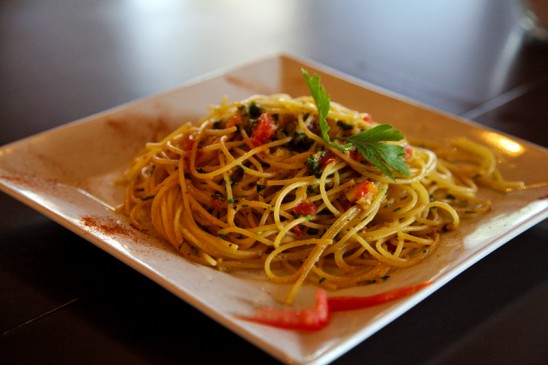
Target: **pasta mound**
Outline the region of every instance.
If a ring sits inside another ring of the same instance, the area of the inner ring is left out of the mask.
[[[292,98],[284,93],[268,96],[257,95],[239,102],[223,102],[197,123],[186,123],[159,142],[149,143],[133,160],[125,173],[126,193],[121,211],[128,216],[135,227],[158,235],[169,242],[179,253],[193,261],[225,271],[244,270],[261,270],[272,282],[293,284],[286,301],[291,302],[302,285],[307,282],[331,289],[345,288],[381,280],[393,270],[417,264],[436,250],[442,232],[458,228],[462,215],[473,216],[487,212],[491,203],[477,198],[477,181],[483,181],[500,188],[504,183],[494,166],[495,160],[485,148],[466,140],[456,141],[454,148],[436,153],[431,149],[411,145],[405,140],[397,142],[406,152],[404,157],[410,172],[408,177],[395,173],[391,179],[354,149],[346,152],[333,148],[321,137],[316,107],[311,97]],[[353,135],[377,125],[367,113],[357,112],[332,102],[327,119],[331,138]]]

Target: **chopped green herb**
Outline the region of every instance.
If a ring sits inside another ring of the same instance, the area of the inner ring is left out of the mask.
[[[319,235],[319,231],[320,232],[318,229],[310,228],[309,228],[307,232],[309,236],[315,236]]]
[[[353,125],[345,123],[345,122],[339,120],[338,122],[337,120],[337,126],[338,126],[343,130],[351,130],[355,127]]]
[[[259,107],[254,101],[250,103],[249,108],[249,116],[252,118],[257,118],[261,115],[262,111],[260,107]]]
[[[307,151],[313,144],[314,142],[315,141],[310,138],[303,132],[298,132],[298,131],[294,133],[291,140],[288,144],[288,148],[293,151],[299,152],[303,152]]]
[[[320,160],[318,156],[309,156],[305,162],[305,166],[309,167],[311,173],[315,176],[319,178],[321,175],[321,167]]]

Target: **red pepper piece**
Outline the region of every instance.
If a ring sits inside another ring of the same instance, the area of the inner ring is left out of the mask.
[[[405,156],[404,154],[404,159],[407,160],[411,159],[411,158],[413,155],[413,147],[408,145],[406,145],[405,147],[404,145]]]
[[[259,146],[267,142],[274,134],[277,127],[273,118],[270,114],[266,113],[262,113],[259,118],[256,126],[252,133],[251,137],[251,141],[254,146]]]
[[[194,146],[196,143],[195,137],[192,135],[190,135],[186,143],[186,146],[183,146],[183,148],[186,152],[190,153],[194,147]],[[202,152],[198,145],[197,153],[196,151],[196,157],[197,159],[201,157],[202,156]]]
[[[320,159],[320,163],[323,168],[329,164],[336,161],[337,157],[334,153],[328,152],[324,157]]]
[[[298,205],[293,209],[293,213],[296,215],[301,216],[314,215],[317,213],[317,207],[313,202],[309,201],[304,201]]]
[[[215,210],[220,210],[225,207],[226,207],[226,205],[223,200],[222,200],[219,198],[214,198],[211,200],[211,204]]]
[[[241,123],[241,117],[238,115],[233,115],[229,120],[226,125],[226,128],[229,128],[234,126],[242,124]]]
[[[300,226],[301,225],[298,225],[294,227],[293,226],[292,231],[298,236],[300,236],[303,232],[303,231]]]
[[[355,149],[353,149],[349,151],[349,154],[350,158],[358,162],[362,161],[363,159],[363,155]]]
[[[357,184],[354,193],[354,201],[356,201],[364,197],[370,192],[375,189],[375,185],[371,182],[369,181],[365,181]]]
[[[364,203],[369,202],[373,193],[377,192],[377,189],[374,183],[370,181],[364,181],[356,184],[350,188],[345,194],[348,200],[353,203],[357,202],[360,203]]]
[[[352,310],[365,308],[382,304],[391,301],[405,297],[417,292],[427,286],[432,284],[432,282],[426,282],[416,285],[400,288],[375,295],[363,297],[357,296],[350,296],[332,297],[328,298],[328,301],[329,312]]]
[[[263,324],[280,328],[307,331],[314,331],[322,329],[328,324],[330,315],[328,304],[327,294],[323,288],[316,291],[316,301],[313,309],[298,310],[271,308],[260,308],[253,317],[239,317],[242,319],[257,323]]]

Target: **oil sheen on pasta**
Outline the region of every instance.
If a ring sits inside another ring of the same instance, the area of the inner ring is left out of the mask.
[[[126,193],[121,211],[128,216],[135,227],[163,237],[182,255],[194,261],[223,271],[246,270],[261,270],[272,282],[292,284],[286,302],[291,303],[303,283],[311,283],[330,289],[345,288],[382,280],[394,270],[417,264],[436,250],[444,231],[457,229],[462,217],[473,217],[488,211],[491,203],[477,198],[477,182],[485,182],[501,190],[509,188],[496,169],[494,156],[485,148],[467,140],[458,140],[450,149],[439,151],[411,145],[405,140],[397,142],[405,148],[410,177],[395,174],[392,180],[354,150],[346,152],[334,149],[321,138],[314,101],[311,97],[293,98],[283,93],[269,96],[254,96],[240,102],[223,102],[197,123],[186,123],[159,142],[149,143],[133,160],[125,173]],[[332,103],[327,119],[332,138],[352,135],[377,125],[368,114],[351,110],[337,103]]]

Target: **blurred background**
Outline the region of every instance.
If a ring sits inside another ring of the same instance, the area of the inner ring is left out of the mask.
[[[346,0],[334,2],[327,0],[216,0],[200,1],[178,0],[15,1],[5,0],[0,3],[1,71],[1,109],[17,118],[1,128],[9,128],[11,139],[24,137],[23,129],[14,127],[20,123],[31,123],[36,126],[33,132],[91,114],[122,103],[176,87],[198,76],[215,70],[227,68],[281,51],[312,59],[346,73],[448,112],[474,118],[483,112],[478,107],[497,97],[515,98],[526,91],[525,83],[546,76],[546,60],[538,61],[529,55],[541,51],[535,47],[528,47],[522,26],[522,3],[517,0],[402,0],[374,1]],[[7,143],[5,132],[0,142]]]

